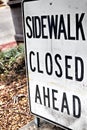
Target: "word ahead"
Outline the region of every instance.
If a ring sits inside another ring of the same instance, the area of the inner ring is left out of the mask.
[[[68,115],[72,114],[70,112],[68,100],[67,95],[64,91],[61,98],[60,96],[59,98],[59,91],[54,89],[51,90],[50,88],[46,88],[43,86],[41,93],[40,91],[40,87],[42,86],[36,85],[35,101],[35,103],[40,103],[38,104],[43,105],[47,107],[52,108],[57,111],[61,111],[62,114],[65,110]],[[75,95],[72,95],[72,109],[73,117],[78,118],[80,118],[81,114],[81,102],[79,97]],[[61,101],[61,106],[59,109],[58,102],[59,102]],[[43,95],[43,99],[42,100],[41,95]],[[52,103],[51,101],[52,98]],[[62,97],[62,101],[61,99]]]
[[[72,24],[72,22],[70,14],[67,14],[65,18],[63,14],[59,15],[54,15],[48,16],[50,15],[36,16],[31,16],[33,17],[27,16],[26,19],[26,23],[28,28],[27,37],[30,38],[38,38],[49,39],[47,38],[52,39],[52,38],[57,39],[61,39],[61,38],[63,34],[64,39],[67,40],[79,40],[80,38],[80,33],[81,35],[82,40],[86,40],[84,30],[83,25],[82,23],[84,19],[85,13],[79,14],[77,13],[73,19],[74,19],[75,23]],[[71,28],[71,26],[75,28],[73,36],[71,33],[72,33]],[[48,29],[48,33],[47,31]]]

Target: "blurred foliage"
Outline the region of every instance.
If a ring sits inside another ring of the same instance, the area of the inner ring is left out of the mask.
[[[25,61],[24,50],[24,46],[25,45],[21,44],[16,47],[9,49],[10,50],[0,52],[0,74],[4,74],[3,73],[5,74],[10,73],[8,72],[14,70],[16,74],[17,73],[20,73],[18,72],[23,71],[23,67],[25,67]]]
[[[20,44],[20,45],[15,47],[11,49],[6,51],[0,52],[0,130],[18,130],[29,122],[34,118],[30,113],[28,99],[27,82],[27,80],[25,72],[25,61],[24,48],[24,44]]]

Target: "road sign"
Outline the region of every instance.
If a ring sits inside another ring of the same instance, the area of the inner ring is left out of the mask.
[[[31,112],[36,115],[45,119],[62,127],[66,129],[82,130],[87,128],[87,120],[86,122],[87,114],[87,58],[87,13],[86,15],[87,9],[87,0],[82,1],[76,0],[75,1],[69,0],[43,0],[23,0],[23,12],[24,30],[25,42],[26,50],[25,48],[26,53],[26,57],[28,74],[29,79],[28,80],[29,84],[30,102]]]

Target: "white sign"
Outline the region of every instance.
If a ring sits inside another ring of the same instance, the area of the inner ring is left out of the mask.
[[[24,26],[24,30],[26,49],[27,63],[29,82],[30,104],[31,108],[31,112],[36,115],[54,123],[66,129],[81,130],[87,130],[87,0],[80,1],[78,0],[28,0],[23,0],[23,14]]]

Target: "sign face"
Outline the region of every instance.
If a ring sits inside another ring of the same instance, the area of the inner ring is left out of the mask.
[[[25,42],[26,48],[27,66],[29,81],[30,104],[31,110],[32,113],[47,120],[56,124],[66,129],[81,130],[87,130],[87,0],[80,1],[78,0],[72,1],[74,0],[24,0],[22,4],[23,4],[23,12],[24,28]]]

